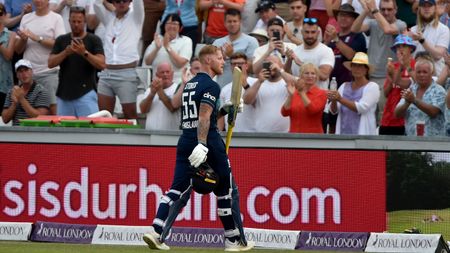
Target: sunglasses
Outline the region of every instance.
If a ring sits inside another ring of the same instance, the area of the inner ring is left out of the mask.
[[[112,0],[112,2],[117,4],[122,3],[127,3],[131,0]]]
[[[317,24],[318,20],[317,18],[304,18],[303,22],[307,24]]]
[[[85,13],[85,8],[80,6],[74,6],[70,7],[70,13]]]

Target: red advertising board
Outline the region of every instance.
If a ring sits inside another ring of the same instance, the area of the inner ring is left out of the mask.
[[[158,147],[95,145],[25,144],[1,143],[0,148],[3,158],[0,162],[0,221],[44,221],[86,224],[145,225],[151,224],[161,195],[167,190],[171,183],[175,158],[175,147]],[[385,230],[386,159],[383,151],[316,150],[249,148],[231,148],[230,155],[233,173],[240,190],[241,210],[246,227],[294,230],[327,231],[376,232]],[[213,195],[205,196],[194,194],[190,202],[177,219],[176,226],[205,227],[220,227]]]

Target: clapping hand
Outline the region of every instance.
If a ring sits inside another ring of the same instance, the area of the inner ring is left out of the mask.
[[[401,91],[401,97],[406,100],[406,101],[410,103],[414,103],[415,99],[416,99],[415,96],[411,90],[412,89],[405,89]]]
[[[327,97],[330,101],[335,102],[340,100],[341,96],[339,92],[337,91],[333,91],[329,90],[327,93]]]

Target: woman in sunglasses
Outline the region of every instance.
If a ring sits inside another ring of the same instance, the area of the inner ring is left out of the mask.
[[[4,104],[7,92],[12,88],[13,82],[13,75],[11,61],[14,51],[16,33],[8,30],[4,25],[6,17],[6,10],[4,5],[0,2],[0,115],[3,108],[3,104]]]
[[[369,64],[368,55],[362,52],[357,52],[351,61],[344,62],[344,66],[350,70],[352,75],[352,81],[343,83],[337,91],[328,91],[328,98],[331,102],[330,111],[333,114],[338,114],[336,126],[336,134],[369,135],[377,135],[375,113],[380,95],[379,86],[375,83],[369,81],[369,74],[373,67]]]

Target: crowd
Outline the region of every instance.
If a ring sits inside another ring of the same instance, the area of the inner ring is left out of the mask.
[[[231,91],[232,71],[236,66],[242,70],[243,110],[236,123],[235,132],[281,132],[371,135],[401,135],[450,136],[450,31],[450,4],[445,0],[339,0],[335,1],[315,0],[19,0],[0,0],[0,102],[3,106],[2,120],[17,125],[20,119],[44,114],[84,116],[103,110],[113,113],[118,102],[124,118],[137,119],[139,112],[146,115],[145,129],[158,130],[179,129],[182,103],[189,103],[189,97],[184,97],[183,92],[186,83],[199,72],[200,66],[196,53],[205,43],[220,47],[225,63],[223,73],[215,78],[222,88],[221,103],[228,103]],[[142,65],[152,70],[151,80],[146,91],[138,90],[142,81],[136,71]],[[226,119],[218,122],[219,130],[227,130]],[[336,80],[337,85],[330,85],[331,79]]]

